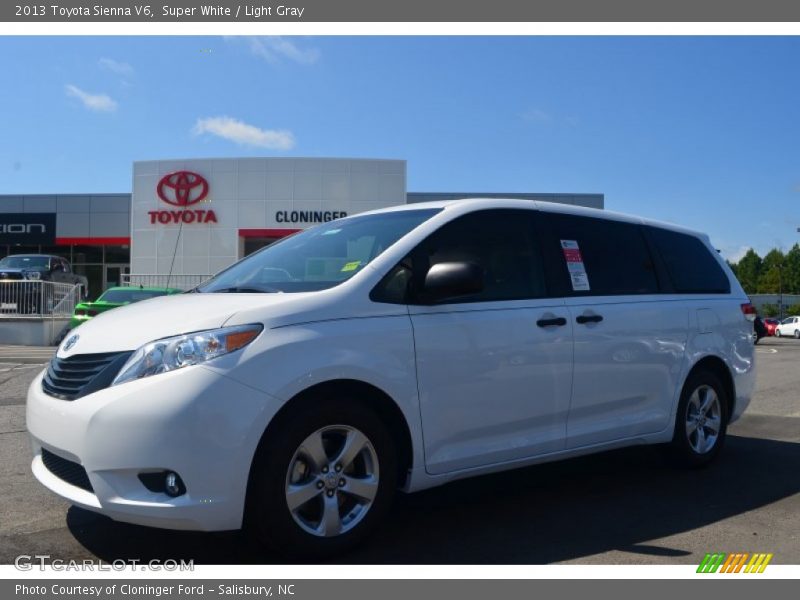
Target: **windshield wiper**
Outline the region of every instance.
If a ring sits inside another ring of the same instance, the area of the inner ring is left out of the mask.
[[[235,286],[233,287],[222,288],[205,292],[208,293],[277,293],[281,291],[273,288],[261,288],[242,286]]]

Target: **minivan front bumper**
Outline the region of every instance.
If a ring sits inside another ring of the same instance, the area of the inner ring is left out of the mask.
[[[42,374],[36,377],[29,388],[27,402],[27,425],[33,444],[32,470],[37,479],[50,490],[81,507],[104,514],[119,521],[164,528],[211,531],[241,528],[250,465],[256,447],[267,424],[280,404],[264,393],[200,366],[194,366],[111,387],[72,401],[58,399],[44,394],[41,384]],[[140,473],[176,471],[185,484],[186,492],[177,497],[149,490],[139,478]],[[76,485],[75,480],[53,465],[54,461],[69,468],[84,468],[90,485]],[[43,448],[51,453],[48,467],[43,459]]]

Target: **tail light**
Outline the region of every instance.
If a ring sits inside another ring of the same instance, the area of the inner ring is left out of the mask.
[[[748,321],[755,321],[756,315],[756,310],[754,306],[750,303],[741,304],[741,309],[744,316]]]
[[[76,309],[75,311],[75,315],[77,315],[81,316],[86,314],[86,311],[83,309]]]
[[[87,312],[88,316],[92,317],[97,315],[99,313],[95,310],[90,310]]]

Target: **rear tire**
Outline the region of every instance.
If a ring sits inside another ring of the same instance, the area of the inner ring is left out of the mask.
[[[712,463],[718,456],[724,446],[727,430],[729,398],[725,388],[716,374],[710,371],[701,370],[691,374],[684,386],[676,415],[675,426],[671,448],[673,456],[681,466],[692,468],[704,467]]]
[[[795,330],[793,335],[795,339],[800,339],[800,330]]]
[[[262,440],[252,464],[244,527],[258,543],[285,556],[293,558],[315,558],[347,551],[370,535],[388,511],[397,485],[397,459],[390,431],[365,402],[326,395],[314,397],[289,410]]]

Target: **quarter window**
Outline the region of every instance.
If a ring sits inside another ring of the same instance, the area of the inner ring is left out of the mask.
[[[682,293],[730,293],[730,281],[717,260],[702,241],[695,236],[655,227],[647,227],[648,233],[664,263],[675,292]]]

